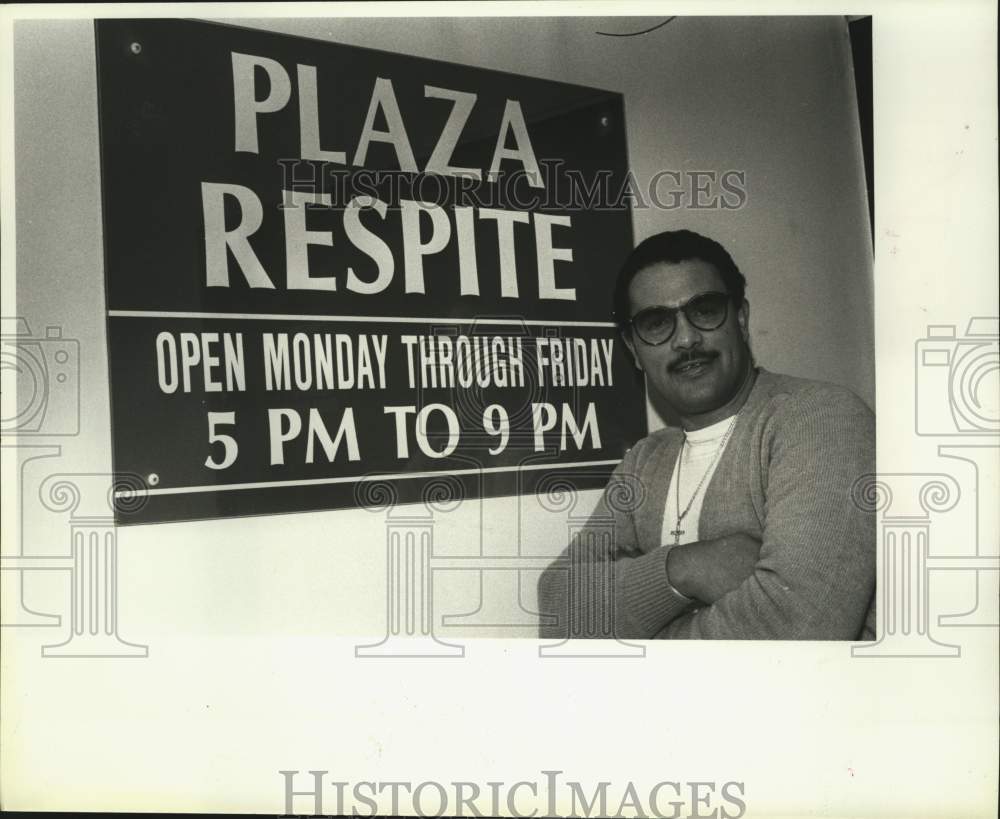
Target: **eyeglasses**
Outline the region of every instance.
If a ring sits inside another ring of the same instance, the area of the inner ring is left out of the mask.
[[[709,292],[694,296],[685,303],[677,307],[655,306],[643,309],[630,319],[629,323],[642,341],[649,345],[659,345],[668,341],[676,330],[678,313],[682,312],[689,323],[698,330],[709,331],[717,329],[726,321],[730,299],[729,294],[718,292]]]

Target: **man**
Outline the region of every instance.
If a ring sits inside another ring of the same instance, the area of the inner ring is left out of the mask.
[[[680,429],[663,429],[636,443],[619,465],[586,528],[543,575],[538,585],[543,637],[717,638],[722,639],[873,639],[876,541],[874,516],[852,501],[852,488],[859,478],[874,471],[875,436],[873,412],[849,390],[830,384],[775,374],[756,366],[749,345],[749,305],[744,296],[745,279],[723,246],[691,231],[671,231],[647,238],[627,258],[616,284],[615,309],[622,337],[649,386],[679,419]]]

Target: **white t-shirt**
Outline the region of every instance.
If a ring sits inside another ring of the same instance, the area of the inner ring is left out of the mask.
[[[699,520],[705,493],[723,453],[718,448],[735,420],[733,416],[707,427],[686,432],[687,444],[682,447],[681,479],[679,505],[681,513],[691,500],[691,506],[680,525],[682,533],[679,540],[681,544],[698,541]],[[676,462],[666,498],[660,544],[672,544],[676,541],[673,531],[677,526],[678,508],[677,467]],[[699,485],[697,496],[692,500],[692,496]]]

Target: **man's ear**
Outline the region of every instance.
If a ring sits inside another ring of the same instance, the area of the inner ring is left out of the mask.
[[[737,312],[737,320],[740,327],[741,335],[745,342],[749,344],[749,316],[750,308],[748,300],[744,299]]]
[[[633,360],[635,367],[642,372],[642,367],[636,354],[634,342],[631,336],[631,331],[628,329],[619,331],[620,337],[627,348]]]

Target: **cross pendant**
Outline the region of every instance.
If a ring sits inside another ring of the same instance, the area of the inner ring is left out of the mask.
[[[686,531],[679,528],[669,531],[675,538],[675,545],[679,545],[681,535]]]

